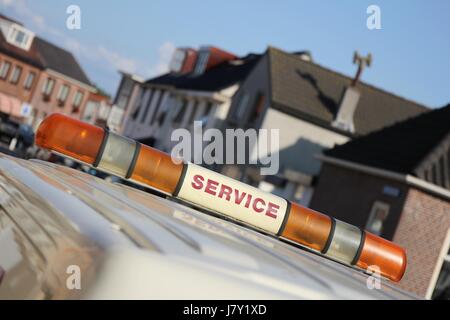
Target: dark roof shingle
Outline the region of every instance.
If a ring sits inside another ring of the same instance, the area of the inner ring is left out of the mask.
[[[450,132],[450,104],[445,107],[433,110],[402,122],[353,140],[347,143],[325,151],[325,155],[361,164],[405,174],[414,174],[414,170],[418,168],[421,163]]]
[[[38,52],[39,52],[42,62],[45,67],[53,70],[70,77],[83,83],[88,85],[92,85],[91,84],[88,78],[79,64],[73,55],[69,52],[39,37],[35,37],[33,41],[33,46],[36,46]]]
[[[241,81],[247,76],[259,59],[261,55],[249,55],[240,61],[236,60],[222,63],[198,75],[192,74],[178,74],[168,73],[163,75],[146,81],[145,84],[171,86],[180,89],[204,91],[212,92],[221,90]]]
[[[272,91],[272,107],[283,110],[322,124],[326,126],[330,126],[336,115],[343,92],[353,79],[323,67],[315,63],[303,60],[297,56],[269,46],[268,50],[270,65],[270,72]],[[356,85],[362,94],[355,112],[354,121],[356,135],[363,135],[373,131],[422,113],[428,109],[424,106],[397,96],[367,84],[361,82]]]

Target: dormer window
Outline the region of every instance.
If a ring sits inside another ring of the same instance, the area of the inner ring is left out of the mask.
[[[32,41],[34,37],[34,33],[17,24],[14,24],[10,27],[7,38],[7,42],[25,50],[29,50]]]
[[[200,49],[197,61],[194,72],[196,74],[201,74],[205,71],[208,60],[209,60],[210,52],[208,49]]]

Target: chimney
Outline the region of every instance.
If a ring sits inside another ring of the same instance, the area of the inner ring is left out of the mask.
[[[355,51],[353,59],[353,63],[358,65],[358,69],[356,74],[354,78],[351,83],[345,90],[338,109],[335,119],[332,124],[333,126],[338,128],[352,133],[355,131],[354,124],[354,113],[357,107],[360,97],[361,93],[356,87],[357,84],[365,67],[366,66],[370,67],[372,61],[372,57],[370,53],[365,57],[359,55],[357,51]]]
[[[305,61],[311,62],[313,61],[311,52],[309,50],[305,50],[303,51],[298,51],[292,52],[292,54],[297,56],[301,59]]]

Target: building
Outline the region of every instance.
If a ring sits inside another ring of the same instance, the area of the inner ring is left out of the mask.
[[[0,111],[5,115],[19,122],[27,123],[36,127],[45,116],[53,112],[65,113],[77,118],[81,119],[90,93],[94,93],[98,90],[91,84],[85,73],[71,53],[41,38],[22,24],[0,14]]]
[[[315,156],[335,145],[342,144],[356,137],[364,135],[389,125],[427,111],[426,107],[359,81],[364,60],[356,54],[354,60],[359,64],[356,78],[351,78],[324,67],[314,62],[310,53],[306,51],[289,53],[270,46],[242,83],[233,97],[231,107],[226,119],[228,127],[267,129],[279,129],[279,145],[271,152],[278,153],[280,165],[279,173],[275,176],[260,176],[259,166],[244,165],[237,168],[221,168],[226,175],[232,170],[232,176],[307,206],[313,194],[315,179],[320,170],[320,163]],[[256,145],[248,156],[256,155]],[[258,162],[268,154],[258,154]]]
[[[139,98],[143,89],[142,84],[144,83],[144,79],[136,75],[124,72],[120,72],[122,77],[116,95],[114,99],[114,103],[112,109],[115,111],[111,111],[111,120],[109,124],[110,128],[114,131],[120,134],[124,134],[124,130],[129,118],[131,113],[135,108],[136,103],[138,96]]]
[[[193,121],[201,121],[203,128],[221,128],[228,114],[232,99],[240,84],[257,62],[260,56],[252,54],[242,58],[215,47],[202,47],[199,51],[189,48],[179,48],[174,54],[169,73],[148,80],[143,83],[140,95],[126,120],[124,134],[165,151],[170,151],[174,143],[170,139],[171,132],[177,128],[184,128],[189,130],[194,134]]]
[[[336,218],[358,226],[400,244],[407,250],[408,266],[404,277],[400,283],[401,287],[427,298],[439,297],[448,299],[450,295],[450,127],[450,104],[443,108],[434,110],[374,132],[327,151],[320,158],[323,164],[315,191],[310,204],[311,208],[332,214]]]
[[[128,111],[122,133],[167,152],[171,151],[175,143],[170,138],[174,129],[185,128],[194,134],[193,121],[202,120],[202,129],[215,128],[223,132],[227,129],[279,129],[280,144],[272,151],[279,157],[280,169],[276,176],[260,176],[260,166],[247,164],[251,161],[262,163],[268,154],[258,154],[256,145],[250,145],[244,165],[228,164],[213,165],[209,167],[228,175],[307,206],[314,191],[315,178],[320,170],[321,163],[315,156],[323,151],[394,123],[419,114],[428,109],[424,106],[359,81],[363,67],[369,64],[370,59],[354,55],[358,66],[357,76],[351,78],[326,68],[314,62],[310,53],[306,51],[289,53],[270,46],[263,54],[250,54],[242,58],[214,47],[203,47],[198,50],[179,47],[173,55],[170,72],[142,83],[134,82],[136,89],[132,105],[125,107]],[[126,91],[121,84],[116,100]],[[191,158],[198,156],[193,149]]]

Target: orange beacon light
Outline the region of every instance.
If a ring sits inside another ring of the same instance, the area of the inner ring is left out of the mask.
[[[401,280],[406,268],[406,255],[404,249],[389,241],[331,217],[291,202],[285,199],[197,165],[175,161],[171,156],[156,149],[143,145],[138,142],[97,127],[60,114],[52,114],[42,121],[36,133],[36,145],[48,149],[104,171],[175,197],[201,208],[209,210],[238,221],[272,235],[306,247],[349,266],[355,266],[365,270],[378,270],[382,276],[397,282]]]

